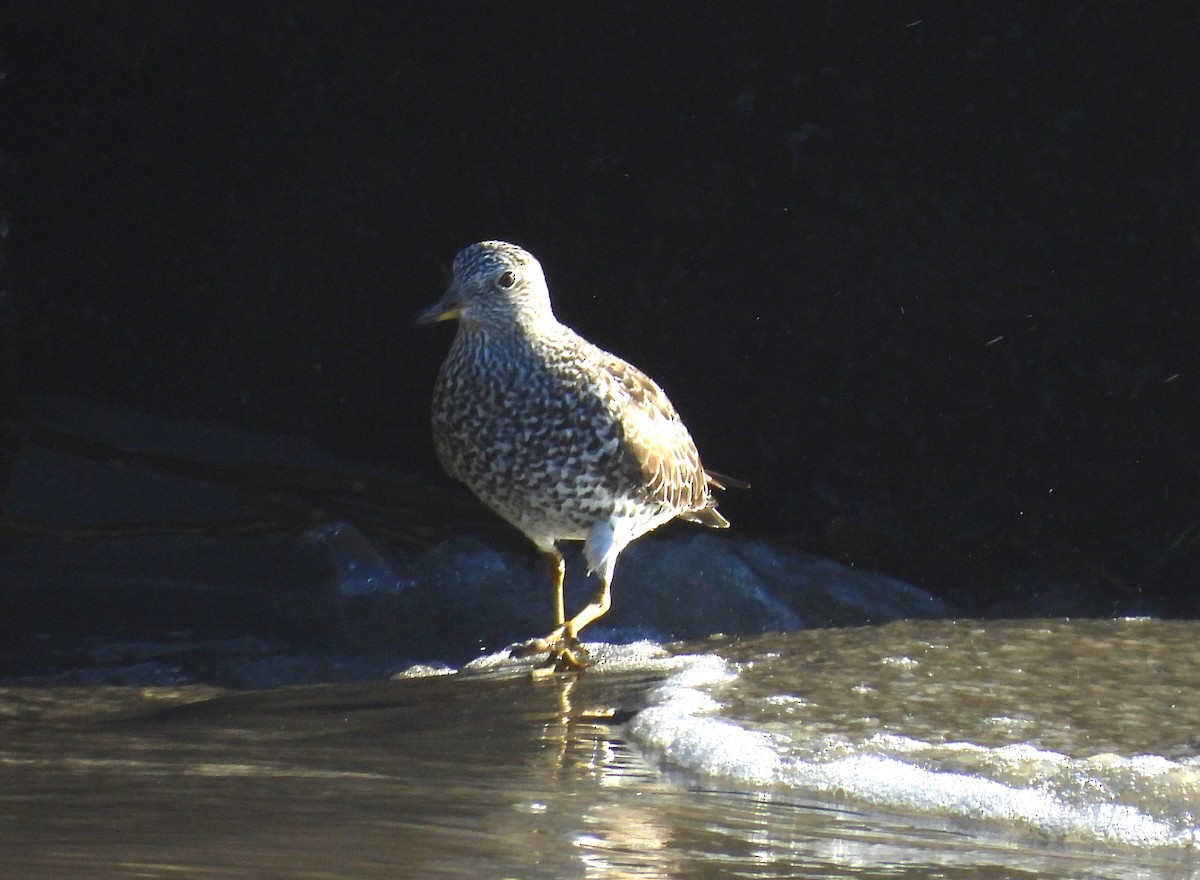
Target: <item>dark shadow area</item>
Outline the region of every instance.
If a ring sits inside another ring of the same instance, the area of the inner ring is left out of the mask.
[[[246,494],[291,500],[268,518],[282,543],[335,519],[432,539],[421,497],[444,486],[429,440],[428,401],[449,331],[411,331],[407,319],[442,291],[444,269],[460,246],[485,237],[518,241],[542,259],[561,319],[660,379],[691,428],[708,465],[754,484],[721,502],[737,533],[905,579],[969,613],[1042,613],[1053,608],[1195,616],[1200,556],[1200,412],[1195,351],[1200,332],[1200,21],[1188,5],[1004,2],[958,3],[560,4],[7,3],[0,12],[0,487],[37,426],[29,401],[82,399],[178,419],[290,435],[374,473],[411,474],[414,493],[396,507],[358,488],[354,505],[329,508],[329,485],[314,494],[279,470]],[[29,517],[8,506],[6,541],[17,541]],[[35,588],[5,584],[15,614]],[[253,504],[237,522],[250,529],[264,514]]]

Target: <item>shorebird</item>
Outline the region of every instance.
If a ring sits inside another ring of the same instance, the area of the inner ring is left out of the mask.
[[[442,298],[413,317],[418,325],[457,318],[457,333],[436,381],[432,409],[433,437],[438,458],[450,475],[467,485],[481,501],[523,533],[543,553],[553,585],[555,628],[547,635],[522,645],[521,653],[549,653],[544,665],[562,671],[585,667],[588,654],[577,639],[581,630],[610,610],[610,589],[618,555],[630,542],[677,517],[714,528],[728,528],[729,522],[717,511],[712,489],[738,482],[703,469],[694,441],[662,389],[639,369],[587,341],[555,318],[541,265],[527,250],[502,241],[484,241],[466,247],[454,258],[450,285]],[[559,541],[584,541],[584,558],[600,585],[594,599],[568,620],[565,614],[563,591],[565,562],[556,545]]]

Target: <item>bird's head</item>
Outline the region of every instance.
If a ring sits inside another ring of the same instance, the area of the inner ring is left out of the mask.
[[[453,319],[485,326],[507,327],[553,319],[547,287],[541,265],[530,253],[515,245],[499,241],[484,241],[469,246],[458,253],[453,262],[451,282],[445,294],[436,302],[413,317],[413,324],[424,324]]]

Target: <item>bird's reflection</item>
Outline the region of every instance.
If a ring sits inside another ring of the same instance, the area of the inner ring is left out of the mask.
[[[673,847],[674,829],[661,810],[661,801],[656,799],[658,810],[629,799],[630,789],[661,787],[661,781],[622,736],[622,725],[632,714],[631,709],[606,702],[604,688],[589,687],[589,673],[558,674],[538,682],[540,687],[552,689],[556,707],[553,719],[542,724],[541,739],[546,746],[551,772],[558,782],[572,784],[585,779],[605,789],[622,789],[623,797],[609,801],[593,801],[584,805],[576,820],[573,842],[587,877],[651,879],[677,876],[679,848]]]

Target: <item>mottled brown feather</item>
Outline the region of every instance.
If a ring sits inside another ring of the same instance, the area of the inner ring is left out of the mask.
[[[709,489],[709,481],[701,465],[697,448],[678,414],[661,388],[640,370],[614,356],[606,355],[604,366],[619,390],[617,398],[623,401],[616,413],[623,435],[623,447],[640,475],[646,495],[679,510],[684,519],[716,525],[709,513],[714,504]]]

